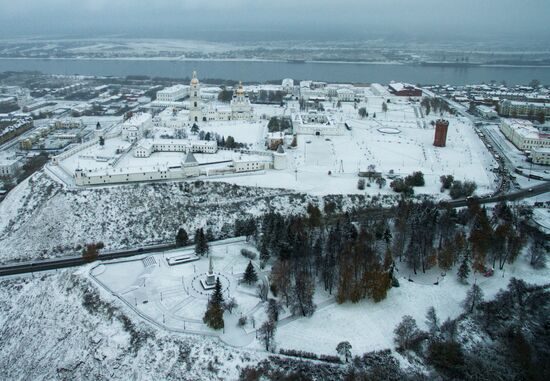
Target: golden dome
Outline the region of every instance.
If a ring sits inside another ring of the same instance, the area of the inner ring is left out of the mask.
[[[199,83],[199,79],[198,81],[196,71],[193,71],[191,82],[191,85],[195,85]]]
[[[240,81],[239,84],[238,89],[237,87],[236,94],[239,95],[244,95],[244,90],[242,85],[242,81]]]

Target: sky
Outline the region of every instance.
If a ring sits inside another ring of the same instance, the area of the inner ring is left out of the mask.
[[[239,38],[260,39],[264,38],[281,39],[293,38],[346,39],[381,36],[390,37],[430,38],[447,40],[469,38],[511,38],[520,40],[539,39],[543,41],[550,36],[547,21],[550,15],[550,1],[544,0],[318,0],[61,0],[0,0],[0,37],[34,36],[99,37],[115,35],[144,38],[149,37],[223,39]]]

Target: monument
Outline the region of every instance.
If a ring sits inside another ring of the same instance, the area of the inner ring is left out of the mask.
[[[201,286],[202,284],[203,289],[208,290],[215,288],[216,278],[213,271],[213,266],[212,257],[210,257],[209,262],[209,268],[208,273],[207,273],[205,278],[200,280]]]

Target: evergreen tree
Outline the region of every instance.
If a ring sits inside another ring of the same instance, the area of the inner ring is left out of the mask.
[[[269,254],[267,239],[266,240],[265,237],[262,240],[262,244],[260,248],[260,267],[263,269],[265,266],[270,257],[270,252]]]
[[[282,307],[280,303],[275,299],[270,298],[268,301],[267,312],[267,314],[270,320],[276,322],[279,320],[279,314],[282,310]]]
[[[483,293],[480,287],[475,283],[468,292],[465,299],[462,304],[465,312],[470,313],[474,311],[475,307],[479,305],[483,300]]]
[[[185,229],[181,228],[180,228],[177,233],[176,236],[176,245],[177,247],[181,247],[187,245],[189,238],[187,233]]]
[[[439,320],[436,314],[435,308],[432,305],[428,310],[426,314],[426,324],[431,335],[434,335],[439,329]]]
[[[203,228],[201,228],[196,230],[195,235],[194,242],[195,240],[195,253],[200,256],[208,255],[209,251],[209,247],[207,239],[204,233],[204,232]]]
[[[195,123],[194,123],[191,128],[191,132],[194,134],[197,134],[199,131],[199,126]]]
[[[244,274],[243,279],[249,285],[257,282],[258,278],[255,270],[253,265],[251,261],[250,260],[248,264]]]
[[[341,356],[344,357],[346,364],[351,358],[351,350],[352,348],[351,344],[347,341],[343,341],[338,344],[336,348],[337,353]]]
[[[467,283],[467,279],[469,275],[470,271],[469,265],[468,262],[468,256],[464,255],[460,266],[458,270],[458,275],[457,273],[459,280],[463,283]]]
[[[224,300],[221,283],[217,277],[213,294],[211,296],[208,303],[207,309],[203,318],[203,322],[211,328],[216,329],[220,329],[224,328],[223,311],[224,313]]]

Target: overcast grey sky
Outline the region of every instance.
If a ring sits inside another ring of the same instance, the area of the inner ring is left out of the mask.
[[[493,38],[500,35],[517,36],[522,39],[541,39],[549,36],[548,19],[550,15],[550,0],[323,0],[104,0],[0,0],[0,31],[4,37],[23,35],[63,34],[77,36],[100,36],[112,34],[145,37],[196,37],[210,31],[283,31],[282,37],[303,35],[309,37],[322,30],[325,39],[331,35],[340,38],[377,33],[388,35],[421,35],[452,39],[456,37],[481,35]]]

